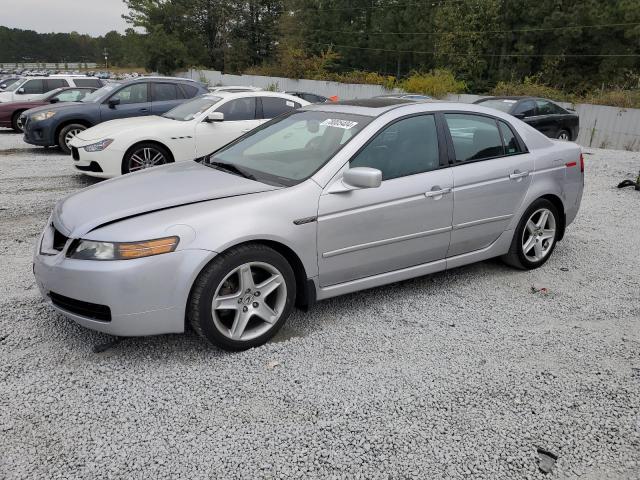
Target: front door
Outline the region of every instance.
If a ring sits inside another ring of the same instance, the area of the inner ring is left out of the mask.
[[[452,169],[454,186],[453,200],[455,205],[453,215],[453,227],[448,257],[454,256],[482,249],[492,244],[507,228],[525,197],[531,181],[531,174],[534,166],[533,157],[524,150],[523,146],[506,122],[485,116],[460,113],[448,113],[444,115],[448,128],[455,157]]]
[[[196,128],[196,132],[197,156],[203,156],[209,154],[234,140],[240,136],[258,126],[266,120],[256,119],[256,97],[243,97],[230,100],[217,107],[215,111],[224,113],[224,121],[220,122],[213,122],[209,123],[205,121],[199,123]]]
[[[351,159],[350,167],[370,167],[382,170],[383,180],[380,187],[337,193],[323,193],[320,198],[318,220],[318,257],[320,286],[327,286],[443,259],[449,246],[453,206],[451,191],[453,185],[451,169],[443,163],[434,115],[419,115],[405,118],[394,122],[378,132],[373,140]]]
[[[136,83],[124,87],[119,90],[100,106],[101,121],[106,121],[115,119],[151,115],[151,104],[149,92],[148,83]],[[117,105],[109,106],[109,100],[120,100]]]

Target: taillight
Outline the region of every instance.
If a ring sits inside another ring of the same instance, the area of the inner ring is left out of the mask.
[[[584,157],[582,152],[581,151],[580,158],[580,172],[583,173],[584,173]]]

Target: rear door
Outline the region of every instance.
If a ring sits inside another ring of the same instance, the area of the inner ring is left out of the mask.
[[[152,112],[153,115],[160,115],[170,110],[184,101],[183,95],[182,91],[178,89],[177,85],[173,83],[163,82],[155,82],[151,84],[151,90]]]
[[[283,114],[300,107],[302,105],[297,102],[283,98],[277,97],[263,96],[258,98],[259,103],[258,106],[258,115],[262,122],[263,123],[270,119],[271,119]]]
[[[526,151],[526,147],[508,123],[490,116],[466,113],[451,112],[443,114],[449,135],[448,142],[453,175],[453,197],[454,205],[451,241],[447,256],[450,257],[479,250],[488,247],[506,230],[514,215],[523,201],[531,181],[530,175],[534,168],[533,157]]]
[[[453,207],[451,191],[453,184],[452,172],[447,163],[443,135],[439,135],[434,114],[422,114],[395,120],[379,131],[366,146],[350,160],[350,167],[371,167],[382,171],[383,179],[381,187],[333,193],[329,189],[320,196],[318,219],[318,260],[320,285],[327,286],[444,259],[449,245]],[[339,132],[341,128],[326,126]]]
[[[151,115],[151,105],[149,87],[149,83],[137,83],[125,86],[121,88],[109,97],[100,107],[101,121],[106,121],[114,119]],[[117,105],[109,106],[109,100],[120,100]]]

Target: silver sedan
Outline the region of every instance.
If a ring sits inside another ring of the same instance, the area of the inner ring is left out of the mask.
[[[208,156],[190,162],[166,165],[92,186],[58,202],[37,245],[33,268],[42,296],[60,312],[84,326],[119,336],[150,335],[184,331],[189,325],[214,344],[234,351],[266,343],[282,326],[294,307],[307,307],[323,299],[500,256],[508,265],[527,270],[545,264],[579,210],[584,181],[582,153],[576,144],[551,140],[514,117],[482,106],[450,103],[414,103],[395,97],[309,106],[274,119]]]

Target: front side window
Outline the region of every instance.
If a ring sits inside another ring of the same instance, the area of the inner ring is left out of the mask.
[[[224,113],[225,121],[253,120],[257,117],[255,115],[256,107],[256,97],[247,97],[238,99],[232,100],[220,106],[216,111]]]
[[[314,174],[371,121],[371,117],[330,112],[310,111],[296,111],[272,121],[254,130],[250,134],[210,155],[204,163],[214,168],[224,168],[225,164],[259,181],[273,184],[289,186],[299,183]]]
[[[267,119],[274,118],[282,114],[290,111],[300,107],[300,104],[292,101],[281,98],[273,97],[262,97],[263,118]]]
[[[138,83],[123,88],[113,95],[110,99],[119,99],[121,105],[143,103],[148,103],[148,85],[145,83]]]
[[[106,85],[91,93],[84,97],[83,102],[92,103],[96,103],[100,102],[104,99],[116,89],[122,85],[118,83],[112,83],[107,85]]]
[[[25,94],[40,94],[44,93],[44,80],[38,79],[34,79],[26,82],[22,87]]]
[[[562,114],[567,113],[566,111],[557,105],[549,101],[543,100],[537,100],[536,103],[539,115],[547,115]]]
[[[494,119],[477,115],[463,114],[445,114],[445,118],[450,132],[454,148],[456,161],[460,162],[478,160],[496,157],[504,155],[504,151],[500,132]]]
[[[400,120],[386,127],[360,152],[350,161],[350,167],[368,167],[375,168],[381,171],[383,180],[389,180],[395,178],[431,171],[439,167],[439,157],[438,140],[435,119],[433,115],[421,115]]]

